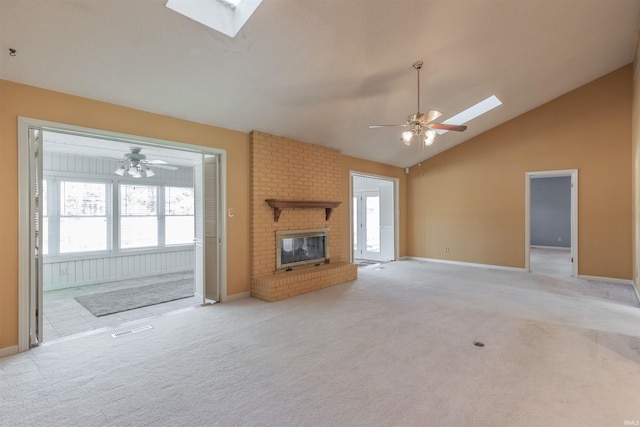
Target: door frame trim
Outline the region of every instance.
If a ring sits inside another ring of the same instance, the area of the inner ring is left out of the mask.
[[[28,135],[30,127],[35,127],[60,132],[72,132],[99,137],[138,141],[142,144],[159,146],[219,156],[219,187],[220,191],[218,203],[219,233],[219,289],[221,302],[226,301],[227,289],[227,243],[226,200],[227,189],[226,180],[227,154],[226,150],[174,141],[97,129],[19,116],[17,145],[18,151],[18,353],[30,349],[29,338],[29,317],[30,311],[29,296],[31,291],[30,287],[29,274],[30,245],[29,241],[30,225],[29,217],[30,207],[30,159]]]
[[[564,170],[534,171],[525,173],[525,271],[530,273],[530,243],[531,237],[530,232],[531,184],[531,179],[537,178],[564,177],[570,176],[571,180],[571,254],[573,259],[572,268],[572,277],[578,277],[578,169],[566,169]]]
[[[354,180],[354,176],[359,176],[387,181],[391,181],[393,185],[394,213],[394,260],[399,260],[399,238],[400,234],[399,229],[399,220],[400,216],[399,207],[399,178],[367,173],[354,170],[349,170],[349,232],[350,230],[349,239],[350,244],[349,249],[349,262],[354,263],[354,253],[353,248],[354,244],[353,239],[353,215]]]

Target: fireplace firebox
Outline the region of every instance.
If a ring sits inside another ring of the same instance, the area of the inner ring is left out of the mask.
[[[276,231],[276,250],[277,270],[289,270],[294,268],[325,263],[329,262],[329,228],[319,228],[321,229]]]

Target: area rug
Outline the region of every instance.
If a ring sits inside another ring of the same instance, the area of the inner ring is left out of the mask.
[[[111,291],[89,295],[75,297],[75,300],[97,317],[162,303],[194,296],[194,287],[193,278],[179,280],[137,287]]]

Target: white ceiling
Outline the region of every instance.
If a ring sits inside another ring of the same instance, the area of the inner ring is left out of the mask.
[[[232,39],[166,8],[164,0],[0,0],[0,78],[245,132],[256,130],[338,149],[345,154],[405,167],[445,150],[632,61],[640,23],[640,0],[264,0],[242,30]],[[416,81],[412,63],[424,59],[421,84],[422,108],[443,111],[442,121],[494,93],[505,105],[468,123],[468,130],[460,134],[451,132],[438,137],[431,148],[406,147],[399,141],[400,128],[368,129],[369,124],[403,123],[416,108]],[[9,56],[9,47],[17,50],[17,56]]]

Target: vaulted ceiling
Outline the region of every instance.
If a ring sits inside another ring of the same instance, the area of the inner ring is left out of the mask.
[[[246,132],[257,130],[338,149],[345,154],[403,167],[413,165],[633,61],[640,21],[640,0],[265,0],[234,39],[167,9],[165,0],[0,0],[0,78],[194,121]],[[407,147],[400,142],[400,128],[368,129],[369,124],[403,123],[416,109],[416,76],[411,64],[420,59],[425,62],[421,75],[421,108],[442,110],[443,120],[491,95],[496,95],[504,105],[469,123],[467,132],[442,134],[430,148]],[[9,56],[9,48],[16,49],[16,56]]]

